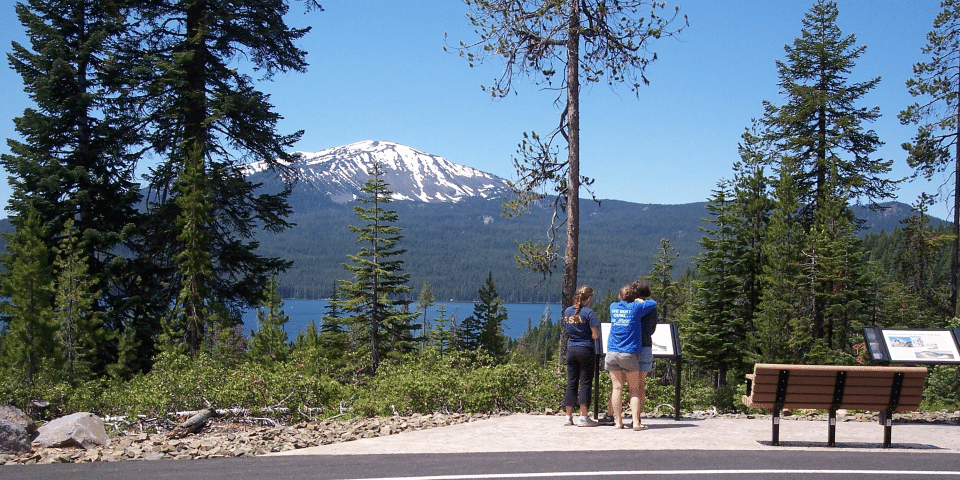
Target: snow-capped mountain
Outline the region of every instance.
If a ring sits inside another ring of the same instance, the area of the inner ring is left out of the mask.
[[[368,140],[315,152],[297,152],[301,157],[292,165],[301,172],[300,188],[312,190],[314,194],[324,195],[335,202],[341,204],[356,200],[362,186],[371,177],[368,173],[376,161],[383,165],[385,174],[382,178],[387,184],[394,200],[407,200],[431,203],[440,202],[456,202],[467,197],[490,198],[499,196],[510,190],[507,181],[494,175],[448,161],[447,159],[392,142]],[[254,175],[264,168],[262,164],[255,163],[247,166],[247,176]]]

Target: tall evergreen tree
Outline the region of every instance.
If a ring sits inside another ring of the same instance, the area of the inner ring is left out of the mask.
[[[732,185],[734,198],[730,206],[737,225],[732,231],[738,261],[735,265],[737,270],[736,274],[742,279],[742,317],[747,323],[747,329],[752,330],[753,321],[757,314],[762,293],[762,280],[764,259],[762,245],[766,237],[766,230],[769,223],[772,208],[769,193],[770,181],[767,177],[764,168],[771,155],[769,143],[757,131],[758,125],[754,124],[752,128],[744,132],[739,150],[741,160],[734,165],[734,174]]]
[[[353,274],[353,280],[339,280],[340,298],[335,302],[338,309],[345,315],[344,320],[354,327],[352,331],[358,339],[367,343],[370,356],[370,372],[375,374],[379,365],[388,353],[404,353],[412,350],[417,340],[412,333],[420,326],[412,323],[417,314],[408,312],[409,300],[404,299],[411,289],[407,284],[409,274],[402,273],[404,261],[400,258],[407,250],[396,247],[402,237],[396,212],[385,207],[392,201],[391,192],[382,177],[384,172],[382,163],[374,163],[370,172],[371,177],[362,188],[361,204],[353,209],[363,226],[349,226],[350,231],[357,234],[357,243],[362,245],[359,253],[347,256],[353,262],[342,266]]]
[[[708,221],[710,227],[700,229],[705,233],[700,242],[704,251],[695,261],[699,273],[694,301],[689,324],[683,325],[685,340],[685,349],[698,364],[714,373],[714,388],[721,388],[727,385],[729,373],[741,373],[747,360],[743,354],[747,346],[748,331],[742,308],[745,284],[738,274],[743,260],[739,255],[734,233],[739,223],[733,212],[731,188],[727,182],[720,182],[706,207],[711,217]],[[729,398],[724,407],[733,407],[733,399]]]
[[[123,72],[135,87],[126,99],[145,113],[149,146],[162,160],[149,174],[148,229],[143,256],[157,259],[160,269],[175,264],[175,270],[167,272],[174,286],[161,291],[168,303],[177,306],[165,329],[167,337],[195,352],[208,330],[222,330],[239,323],[241,310],[256,304],[269,278],[290,265],[282,259],[260,256],[254,236],[258,229],[275,233],[289,227],[285,217],[291,212],[286,200],[290,190],[264,194],[245,178],[243,165],[250,161],[261,162],[261,166],[284,174],[293,158],[288,152],[302,132],[283,136],[274,132],[280,115],[272,110],[268,96],[256,90],[253,79],[233,64],[247,59],[267,79],[277,72],[305,71],[305,53],[293,44],[310,30],[289,28],[282,18],[289,10],[286,0],[244,0],[242,4],[218,0],[175,1],[171,0],[147,0],[136,3],[136,27],[118,60],[126,67]],[[311,0],[306,0],[307,6],[318,6]]]
[[[43,241],[50,250],[59,244],[58,237],[69,218],[83,237],[81,257],[86,259],[89,275],[96,280],[103,292],[90,306],[91,311],[100,313],[101,325],[89,325],[95,329],[122,330],[129,293],[125,287],[137,272],[123,254],[137,244],[134,233],[140,217],[136,208],[141,198],[139,185],[135,183],[134,170],[141,140],[135,115],[121,108],[117,101],[121,85],[113,66],[114,50],[120,34],[126,30],[127,2],[75,0],[30,1],[16,5],[16,13],[30,41],[29,46],[14,42],[8,57],[11,65],[22,77],[25,89],[34,105],[13,121],[23,141],[9,139],[11,154],[2,156],[0,162],[11,175],[12,195],[7,207],[12,224],[20,228],[31,210],[37,213],[42,224],[49,227]],[[99,344],[96,358],[90,359],[98,371],[115,360],[117,353],[115,342]]]
[[[794,183],[786,196],[797,202],[799,214],[794,220],[799,221],[806,247],[839,240],[849,228],[836,222],[856,222],[849,213],[848,200],[864,198],[874,202],[891,197],[897,182],[885,178],[893,161],[870,158],[882,143],[874,131],[866,129],[865,125],[879,117],[879,108],[860,108],[855,104],[879,83],[879,77],[860,83],[849,83],[848,78],[865,47],[857,47],[854,35],[844,36],[835,23],[839,12],[835,1],[818,0],[804,17],[801,36],[785,47],[786,61],[777,61],[780,86],[787,102],[780,107],[766,101],[764,122],[768,138],[775,142],[780,155],[773,158],[789,164],[789,177]],[[830,289],[837,286],[830,277],[838,272],[820,271],[828,265],[819,262],[822,252],[808,252],[806,272],[812,309],[806,319],[810,323],[809,334],[814,341],[824,340],[830,345],[833,329],[827,318],[829,308],[842,308],[829,300],[835,296]],[[846,264],[848,274],[860,259],[856,249],[843,248],[850,258],[835,259],[834,265]],[[835,215],[828,226],[824,223],[830,215]],[[813,343],[803,342],[807,350]]]
[[[811,343],[810,322],[812,308],[811,293],[802,268],[802,250],[806,237],[800,218],[800,206],[798,202],[790,157],[784,157],[779,163],[778,172],[779,178],[773,190],[773,208],[765,240],[761,247],[764,258],[762,284],[762,294],[754,327],[756,334],[752,337],[753,349],[758,355],[757,361],[773,363],[802,363],[804,353]]]
[[[874,130],[866,130],[866,125],[880,117],[879,107],[865,108],[855,105],[880,82],[879,76],[861,83],[850,83],[848,79],[865,46],[856,46],[855,35],[844,36],[836,23],[839,12],[835,1],[817,0],[802,21],[801,36],[785,47],[786,60],[777,62],[780,89],[785,96],[785,102],[781,107],[765,101],[765,124],[769,137],[773,139],[782,153],[790,155],[796,164],[793,176],[796,183],[797,198],[804,213],[803,220],[809,229],[818,206],[832,196],[877,201],[892,197],[897,182],[886,178],[893,160],[870,158],[882,144]]]
[[[606,82],[611,86],[625,84],[637,94],[641,85],[647,84],[646,69],[657,56],[649,50],[653,40],[676,35],[681,31],[671,27],[679,14],[679,8],[662,16],[665,3],[646,0],[628,0],[611,3],[604,0],[570,0],[545,2],[540,0],[464,0],[471,10],[468,16],[481,38],[474,44],[459,43],[461,54],[473,64],[489,57],[502,57],[506,64],[504,74],[487,89],[494,98],[502,98],[514,90],[514,81],[529,75],[536,82],[561,91],[558,101],[561,112],[558,127],[546,137],[525,134],[515,162],[520,180],[514,184],[520,199],[507,205],[517,214],[542,197],[537,193],[551,187],[557,194],[556,217],[566,220],[552,225],[549,242],[527,242],[520,245],[521,264],[545,274],[553,271],[558,255],[557,231],[566,223],[561,303],[563,308],[572,305],[577,285],[577,264],[579,257],[579,200],[581,183],[589,186],[593,181],[580,174],[580,83]],[[564,160],[557,157],[559,147],[554,144],[562,138],[568,154]],[[558,70],[562,72],[556,87],[552,83]]]
[[[927,34],[927,43],[920,52],[930,58],[913,66],[914,77],[906,82],[909,93],[915,97],[922,97],[924,101],[910,105],[898,115],[902,124],[918,124],[918,133],[912,140],[902,145],[908,154],[907,163],[929,180],[936,172],[950,171],[953,179],[947,190],[937,193],[950,201],[953,213],[953,237],[951,254],[948,302],[951,316],[957,316],[958,276],[960,260],[960,3],[955,0],[941,0],[942,10],[933,21],[933,30]]]
[[[862,325],[861,316],[865,286],[862,282],[861,275],[864,262],[862,248],[857,236],[852,211],[845,205],[844,198],[828,197],[822,203],[816,214],[814,224],[804,246],[804,269],[807,280],[812,286],[811,290],[814,304],[812,330],[815,352],[819,357],[812,360],[818,363],[834,363],[847,361],[846,355],[852,353],[852,337]]]
[[[30,212],[16,232],[5,236],[8,252],[0,257],[6,272],[0,279],[0,294],[7,299],[0,302],[0,307],[5,323],[2,338],[3,366],[7,368],[22,386],[33,386],[41,373],[59,370],[61,359],[55,337],[57,328],[53,318],[53,276],[47,248],[43,240],[46,236],[38,214]]]

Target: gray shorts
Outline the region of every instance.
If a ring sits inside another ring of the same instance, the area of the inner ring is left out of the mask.
[[[638,356],[639,366],[640,371],[645,372],[651,372],[653,368],[653,360],[652,347],[642,347],[640,352]]]
[[[605,357],[605,370],[610,371],[619,371],[632,372],[639,371],[641,366],[637,353],[606,352]]]

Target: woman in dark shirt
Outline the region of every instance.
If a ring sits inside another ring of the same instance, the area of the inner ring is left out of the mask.
[[[592,302],[594,293],[590,286],[581,286],[576,292],[573,305],[565,309],[562,323],[568,334],[566,361],[568,376],[563,402],[568,417],[565,425],[574,425],[573,416],[574,407],[579,405],[581,416],[575,425],[583,427],[598,426],[597,422],[589,416],[589,403],[596,359],[595,358],[594,339],[599,338],[599,321],[594,311],[589,307]]]

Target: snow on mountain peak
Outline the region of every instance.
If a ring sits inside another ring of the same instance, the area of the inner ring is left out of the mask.
[[[489,198],[501,195],[510,189],[507,181],[495,176],[404,145],[386,141],[365,140],[351,144],[327,149],[316,152],[295,152],[301,156],[292,166],[301,171],[304,186],[328,197],[338,203],[345,203],[355,199],[363,185],[370,177],[369,172],[375,162],[381,162],[385,172],[382,178],[386,183],[395,200],[406,200],[426,202],[456,202],[465,197]],[[257,174],[264,169],[260,162],[246,166],[247,175]]]

